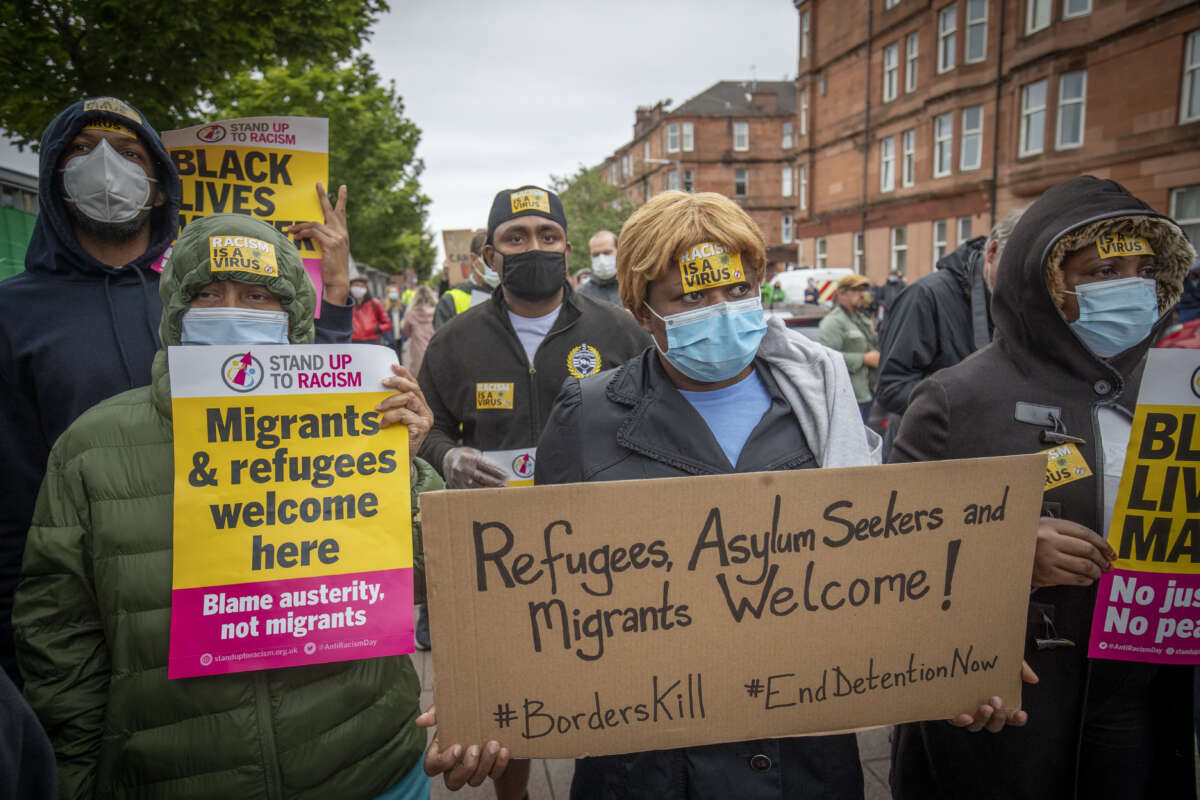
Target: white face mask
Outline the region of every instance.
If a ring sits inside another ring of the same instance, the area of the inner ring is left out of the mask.
[[[499,285],[501,279],[499,274],[479,255],[479,260],[483,267],[482,279],[486,285],[494,289]]]
[[[361,300],[367,293],[367,288],[362,286],[352,286],[349,291],[354,298]]]
[[[614,253],[593,255],[591,261],[593,276],[597,279],[602,280],[606,280],[610,279],[616,275],[616,257]]]
[[[118,155],[106,139],[88,153],[71,159],[62,170],[67,199],[71,200],[82,214],[93,220],[104,223],[119,223],[131,221],[142,211],[148,209],[152,181],[138,165]]]

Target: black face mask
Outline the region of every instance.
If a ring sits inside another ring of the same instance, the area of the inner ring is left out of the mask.
[[[564,252],[551,252],[539,250],[533,250],[513,255],[502,255],[502,286],[522,300],[533,301],[545,300],[555,295],[564,285],[566,273],[566,258]]]

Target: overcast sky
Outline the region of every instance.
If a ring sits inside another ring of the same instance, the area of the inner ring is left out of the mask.
[[[441,251],[441,229],[483,227],[495,191],[528,183],[547,185],[551,175],[571,174],[581,165],[596,165],[632,136],[635,107],[670,98],[677,106],[720,80],[779,80],[796,76],[799,21],[791,0],[511,0],[391,0],[392,11],[377,22],[368,48],[382,77],[394,80],[407,114],[423,131],[418,153],[426,165],[420,184],[432,200],[429,222]],[[0,139],[0,165],[36,170],[36,156],[18,153]]]
[[[441,247],[441,229],[483,227],[495,191],[528,183],[547,184],[551,176],[573,173],[580,164],[594,165],[631,138],[635,107],[671,98],[677,106],[720,80],[794,78],[797,69],[798,19],[791,0],[610,0],[602,3],[577,0],[391,0],[392,11],[377,23],[368,49],[384,79],[394,79],[409,116],[423,130],[419,154],[426,166],[420,182],[432,201],[429,223]]]

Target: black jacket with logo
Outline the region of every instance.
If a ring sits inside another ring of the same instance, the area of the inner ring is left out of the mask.
[[[619,364],[645,349],[651,341],[629,313],[607,303],[583,296],[564,287],[565,297],[553,326],[537,350],[532,364],[511,324],[502,291],[495,292],[490,300],[455,316],[434,332],[417,379],[434,415],[434,424],[421,447],[420,455],[440,471],[445,454],[459,444],[485,451],[535,447],[558,393],[567,377],[586,377]]]
[[[1048,275],[1059,268],[1050,262],[1058,240],[1093,241],[1098,227],[1149,237],[1158,253],[1160,308],[1169,308],[1177,300],[1192,253],[1175,227],[1116,183],[1084,176],[1050,189],[1021,217],[1004,251],[992,300],[994,343],[923,381],[912,394],[890,458],[891,463],[1011,455],[1046,450],[1054,441],[1042,435],[1053,427],[1020,420],[1016,406],[1020,401],[1052,409],[1059,430],[1084,441],[1078,448],[1094,475],[1047,489],[1042,515],[1064,518],[1104,533],[1103,464],[1098,413],[1103,406],[1131,420],[1152,336],[1108,360],[1094,355],[1068,325],[1051,296]],[[1191,737],[1192,669],[1086,657],[1097,586],[1040,587],[1031,592],[1025,658],[1041,681],[1025,687],[1020,702],[1030,715],[1027,726],[973,734],[940,721],[901,725],[894,734],[891,785],[894,798],[1020,799],[1121,798],[1194,798]],[[994,576],[994,580],[1029,585],[1033,564],[1026,573]],[[1165,313],[1155,328],[1160,331],[1170,316]],[[1066,640],[1048,648],[1046,639]]]

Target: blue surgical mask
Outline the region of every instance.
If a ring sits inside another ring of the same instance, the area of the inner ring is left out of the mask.
[[[733,378],[752,362],[766,329],[760,296],[756,295],[744,300],[725,302],[662,317],[646,304],[647,310],[665,323],[668,346],[667,351],[658,350],[670,363],[690,378],[705,383],[717,382]]]
[[[190,308],[183,314],[181,322],[181,344],[186,345],[257,345],[288,344],[289,317],[286,311],[277,311],[222,307],[218,308]]]
[[[1132,277],[1078,285],[1076,292],[1066,292],[1078,296],[1079,319],[1068,324],[1092,352],[1103,358],[1112,357],[1138,344],[1147,338],[1159,316],[1156,281],[1146,278]]]

